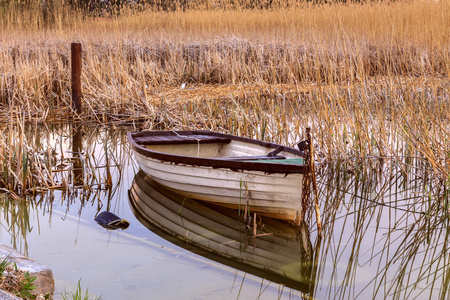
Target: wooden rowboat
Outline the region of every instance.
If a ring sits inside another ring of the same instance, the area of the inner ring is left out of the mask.
[[[305,227],[298,228],[282,221],[263,217],[257,225],[257,235],[253,236],[253,230],[248,228],[247,224],[242,221],[236,210],[212,205],[207,203],[193,200],[176,193],[158,184],[154,181],[141,170],[135,177],[129,192],[129,200],[131,209],[138,220],[151,231],[176,245],[223,264],[274,282],[279,283],[307,294],[311,294],[313,287],[311,277],[313,273],[313,249]]]
[[[309,169],[304,163],[304,153],[298,149],[252,139],[205,131],[150,131],[128,133],[128,138],[135,157],[141,169],[158,183],[182,195],[235,209],[245,210],[276,218],[292,221],[299,225],[302,215],[302,207],[301,203],[303,187],[303,176]]]

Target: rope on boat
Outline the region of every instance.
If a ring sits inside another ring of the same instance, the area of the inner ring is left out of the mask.
[[[194,138],[197,142],[198,147],[197,150],[197,158],[201,156],[199,154],[200,152],[200,143],[201,139],[196,138],[195,136],[191,136],[191,137],[181,135],[176,132],[177,131],[171,130],[174,134],[181,138]]]

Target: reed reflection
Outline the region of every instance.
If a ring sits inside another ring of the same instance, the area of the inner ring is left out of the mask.
[[[316,292],[319,298],[342,299],[354,299],[363,298],[381,299],[390,298],[401,299],[422,297],[443,299],[449,296],[448,287],[450,268],[448,256],[449,222],[448,201],[449,197],[447,184],[431,174],[426,162],[418,159],[390,160],[378,158],[370,158],[334,163],[323,167],[320,179],[320,198],[322,202],[324,239],[318,242],[322,249],[318,260],[317,279],[322,278],[321,284],[316,284]]]
[[[33,227],[30,223],[30,215],[35,209],[35,205],[27,203],[26,201],[9,199],[5,194],[0,195],[1,223],[4,230],[10,235],[11,239],[11,245],[16,249],[24,249],[25,255],[28,252],[27,235],[31,232]]]
[[[28,247],[27,238],[33,231],[39,233],[44,221],[48,221],[50,228],[52,220],[52,212],[54,208],[61,209],[67,214],[72,210],[81,216],[83,209],[93,207],[99,212],[105,204],[108,210],[118,213],[118,208],[110,203],[116,203],[123,188],[123,169],[130,164],[125,132],[107,127],[88,127],[82,124],[73,124],[53,126],[24,126],[22,132],[19,127],[8,128],[12,146],[18,141],[22,141],[21,155],[17,155],[17,149],[11,147],[7,153],[11,161],[11,166],[18,166],[14,169],[6,168],[0,179],[0,206],[1,210],[0,221],[4,232],[11,237],[11,246],[23,253],[28,254]],[[0,143],[0,154],[7,151],[1,147],[4,143]],[[20,157],[20,162],[14,159]],[[14,181],[7,180],[14,177]],[[29,178],[36,179],[31,182]],[[11,190],[6,189],[11,186]]]

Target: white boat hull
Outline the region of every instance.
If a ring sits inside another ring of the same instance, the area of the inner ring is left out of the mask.
[[[216,169],[209,167],[184,165],[158,161],[136,153],[135,157],[141,169],[158,183],[174,191],[187,197],[210,202],[227,207],[244,210],[247,204],[250,212],[256,212],[269,216],[296,222],[300,221],[302,209],[301,200],[302,196],[303,174],[298,173],[286,174],[267,174],[256,171],[236,171],[224,169]],[[247,195],[246,185],[248,190],[248,201]]]
[[[304,175],[308,170],[304,164],[302,152],[293,148],[251,139],[215,133],[198,131],[169,132],[149,132],[129,133],[128,137],[130,141],[136,159],[141,169],[156,182],[178,193],[187,197],[249,212],[253,212],[280,219],[288,220],[300,224],[302,217],[302,203],[303,181]]]

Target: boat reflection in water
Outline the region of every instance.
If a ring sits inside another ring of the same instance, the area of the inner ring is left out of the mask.
[[[139,221],[151,231],[177,245],[203,256],[223,264],[305,293],[311,295],[315,286],[310,282],[313,275],[312,246],[308,235],[292,225],[278,220],[267,218],[258,221],[256,238],[251,227],[239,219],[237,211],[193,200],[173,192],[156,183],[141,170],[135,177],[129,193],[130,206]]]

